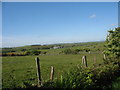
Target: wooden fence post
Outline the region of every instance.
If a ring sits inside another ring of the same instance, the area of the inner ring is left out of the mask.
[[[82,65],[84,65],[84,55],[82,58]]]
[[[36,62],[36,66],[37,72],[38,82],[38,86],[41,86],[42,85],[41,78],[40,65],[39,61],[40,61],[39,57],[37,57],[35,58]]]
[[[106,55],[104,53],[104,60],[106,60]]]
[[[86,66],[84,67],[88,67],[87,63],[87,59],[86,56],[83,56],[82,59],[82,64]]]
[[[53,80],[54,72],[54,67],[52,65],[51,68],[50,80]]]
[[[95,68],[96,64],[96,57],[94,55],[94,64],[93,64]]]
[[[84,57],[85,57],[84,61],[85,59],[85,67],[88,67],[87,63],[87,59],[85,55]]]

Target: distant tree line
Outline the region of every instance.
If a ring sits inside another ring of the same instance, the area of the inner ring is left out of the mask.
[[[88,48],[78,49],[73,50],[69,48],[64,50],[60,53],[69,54],[80,54],[78,53],[85,51],[83,52],[87,52],[92,51]]]
[[[44,51],[36,50],[27,51],[29,50],[22,52],[11,52],[5,53],[1,53],[0,56],[21,56],[34,55],[46,54],[48,52]]]

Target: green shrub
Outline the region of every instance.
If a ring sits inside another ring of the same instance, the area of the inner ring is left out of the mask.
[[[120,69],[118,65],[116,63],[115,66],[112,62],[111,64],[107,64],[96,69],[95,69],[92,71],[93,75],[92,79],[95,85],[94,87],[97,88],[103,88],[101,89],[110,88],[108,87],[112,82],[112,81],[120,75]]]
[[[25,55],[30,55],[32,53],[29,51],[25,51],[25,53],[24,51]]]
[[[44,87],[55,88],[82,88],[80,89],[90,88],[91,87],[93,83],[91,77],[93,76],[92,73],[89,72],[91,72],[90,69],[86,68],[88,69],[84,69],[80,67],[78,67],[80,68],[76,67],[74,68],[70,71],[69,72],[64,74],[65,75],[60,75],[62,76],[58,79],[55,79],[51,84],[50,81],[49,81],[45,83],[44,82]]]
[[[34,55],[39,55],[41,52],[42,51],[34,50],[30,52]]]
[[[62,52],[66,54],[71,54],[72,52],[72,50],[70,49],[66,49]]]
[[[71,71],[66,74],[63,79],[63,84],[65,88],[84,88],[82,89],[86,88],[90,88],[90,87],[93,83],[91,77],[92,77],[92,73],[89,72],[92,72],[88,69],[84,69],[80,67],[79,68],[75,68]]]
[[[56,79],[51,82],[49,79],[46,83],[44,83],[43,87],[56,88],[80,88],[84,90],[85,89],[91,88],[102,89],[110,89],[111,87],[112,82],[118,77],[119,77],[120,73],[120,69],[118,65],[119,64],[115,64],[111,63],[110,64],[106,64],[96,68],[82,68],[81,66],[77,67],[79,66],[73,68],[69,71],[68,72],[63,74],[62,76],[61,74],[61,78]]]
[[[120,88],[120,77],[119,77],[112,83],[111,87],[113,90],[118,89]]]
[[[106,44],[105,47],[106,47],[104,51],[104,53],[109,57],[107,58],[112,58],[112,59],[116,58],[120,58],[120,27],[116,28],[114,29],[116,30],[112,30],[108,31],[109,33],[107,36],[106,40]]]
[[[74,50],[68,49],[64,49],[66,50],[62,51],[62,53],[67,54],[78,54],[79,52],[79,50],[78,49]]]

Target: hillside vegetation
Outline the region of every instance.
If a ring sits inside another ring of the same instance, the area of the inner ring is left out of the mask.
[[[48,54],[46,55],[52,54],[50,55],[55,54],[65,54],[64,51],[70,49],[72,50],[70,51],[72,51],[77,54],[77,53],[82,52],[90,52],[88,51],[94,52],[99,51],[97,52],[102,52],[104,49],[104,42],[88,42],[84,43],[80,43],[66,44],[61,44],[45,45],[37,45],[25,46],[21,47],[7,48],[3,48],[2,51],[1,55],[4,56],[20,56],[35,55],[41,55],[45,54],[43,55]]]

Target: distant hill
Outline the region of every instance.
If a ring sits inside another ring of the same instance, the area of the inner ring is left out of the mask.
[[[48,50],[54,48],[52,47],[56,47],[60,46],[58,47],[69,48],[77,48],[82,47],[83,48],[87,47],[91,48],[94,47],[99,48],[103,48],[103,46],[105,42],[106,41],[98,41],[94,42],[87,42],[73,43],[65,43],[53,44],[39,45],[29,45],[18,47],[6,48],[2,48],[2,52],[4,53],[11,52],[22,52],[20,51],[24,52],[22,51],[33,50]]]

